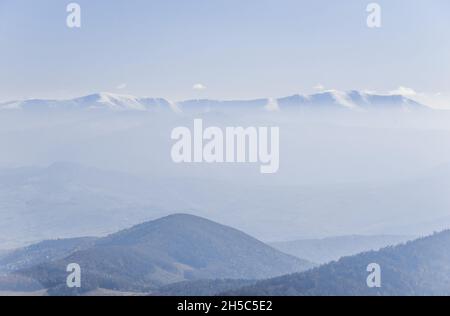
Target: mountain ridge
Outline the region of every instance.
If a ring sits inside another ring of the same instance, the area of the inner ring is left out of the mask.
[[[163,98],[137,97],[129,95],[116,94],[107,92],[96,93],[71,99],[62,100],[42,99],[17,100],[0,103],[0,110],[37,110],[41,109],[52,110],[98,110],[102,109],[116,111],[151,111],[188,112],[193,111],[208,112],[216,110],[244,109],[248,110],[271,111],[299,109],[333,109],[363,111],[377,109],[398,109],[407,111],[421,109],[432,109],[405,96],[398,94],[378,94],[358,91],[354,90],[346,92],[330,90],[308,95],[297,94],[273,99],[269,98],[262,98],[243,100],[192,99],[173,102]]]

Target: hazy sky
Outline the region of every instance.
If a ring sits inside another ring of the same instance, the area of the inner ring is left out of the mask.
[[[450,0],[394,0],[376,1],[382,6],[382,28],[372,30],[366,26],[366,5],[373,1],[355,0],[336,1],[332,0],[121,0],[77,0],[82,9],[82,29],[69,29],[66,25],[66,5],[72,1],[58,0],[0,0],[0,101],[27,98],[65,98],[101,91],[147,96],[164,97],[175,100],[200,97],[225,98],[277,97],[297,93],[312,93],[315,86],[345,90],[355,89],[388,92],[403,87],[403,92],[442,106],[450,97]]]

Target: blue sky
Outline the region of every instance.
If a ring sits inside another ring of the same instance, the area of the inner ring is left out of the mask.
[[[332,0],[142,0],[77,0],[82,9],[82,29],[69,29],[66,25],[66,5],[72,1],[54,0],[0,0],[0,101],[27,98],[66,98],[101,91],[148,96],[166,97],[174,100],[205,97],[226,99],[235,98],[274,97],[298,93],[311,93],[319,84],[326,88],[343,90],[358,89],[385,93],[403,87],[403,91],[437,105],[447,102],[450,95],[450,2],[446,0],[394,0],[376,1],[382,6],[382,28],[372,30],[366,26],[366,5],[373,1],[353,0],[338,1]],[[202,84],[206,89],[192,89],[195,84]]]

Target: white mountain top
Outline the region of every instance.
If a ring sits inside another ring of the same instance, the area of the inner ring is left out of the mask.
[[[72,100],[77,104],[81,105],[81,107],[92,108],[108,108],[114,110],[128,109],[133,110],[146,110],[146,107],[141,103],[139,99],[133,96],[125,95],[121,95],[109,93],[100,93],[96,94],[90,95]]]
[[[303,95],[296,95],[280,99],[278,101],[280,107],[293,107],[298,106],[308,108],[344,108],[356,110],[377,109],[395,109],[410,110],[428,107],[417,102],[402,95],[385,95],[356,91],[345,92],[334,90],[331,90],[307,96]]]
[[[174,102],[159,98],[141,98],[129,95],[122,95],[110,93],[98,93],[68,100],[55,100],[33,99],[0,103],[0,110],[30,110],[34,111],[45,110],[74,110],[78,109],[93,110],[134,111],[142,111],[165,110],[173,112],[207,112],[231,110],[253,110],[264,111],[302,109],[340,109],[361,111],[375,109],[392,109],[408,111],[418,109],[432,109],[402,95],[387,95],[375,94],[357,91],[344,92],[335,90],[331,90],[311,95],[294,95],[277,99],[265,98],[250,100],[230,100],[226,101],[205,99]]]

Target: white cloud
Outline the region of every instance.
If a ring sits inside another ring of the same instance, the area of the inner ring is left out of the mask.
[[[116,89],[121,90],[125,89],[127,86],[127,84],[126,83],[123,83],[119,84],[116,88]]]
[[[200,83],[193,85],[192,89],[194,90],[201,91],[206,90],[207,88],[206,86]]]
[[[319,91],[324,91],[325,89],[325,87],[321,84],[318,84],[312,88]]]
[[[410,96],[415,96],[420,95],[414,89],[402,86],[401,86],[397,89],[389,92],[390,95],[398,95],[407,96],[412,97]]]

